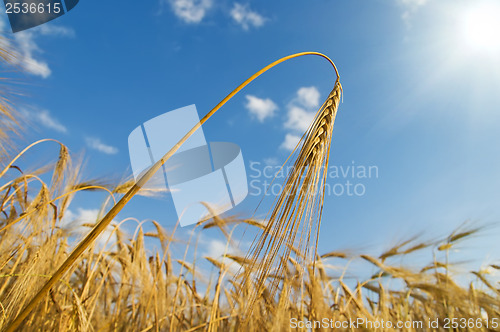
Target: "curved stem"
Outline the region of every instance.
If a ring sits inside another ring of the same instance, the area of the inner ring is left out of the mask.
[[[324,54],[316,52],[301,52],[284,57],[264,67],[242,83],[220,102],[209,112],[176,144],[159,160],[139,179],[136,183],[108,212],[94,227],[88,235],[75,247],[71,253],[49,280],[18,315],[5,331],[9,332],[14,331],[35,307],[40,302],[53,286],[107,227],[120,211],[130,200],[162,166],[181,146],[193,133],[197,130],[218,110],[235,95],[251,82],[266,71],[287,60],[307,55],[313,55],[325,58],[333,66],[338,80],[339,80],[338,70],[332,60]]]
[[[14,157],[6,166],[0,173],[0,178],[4,176],[5,174],[16,161],[29,150],[35,146],[41,143],[48,142],[55,142],[59,144],[61,146],[63,146],[63,144],[57,140],[48,138],[49,139],[42,139],[37,141],[33,143],[28,146]]]

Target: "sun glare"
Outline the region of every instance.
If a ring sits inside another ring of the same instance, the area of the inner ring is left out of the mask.
[[[491,2],[487,3],[479,4],[473,8],[468,9],[464,14],[463,21],[463,36],[466,47],[470,50],[488,54],[495,53],[500,53],[500,5],[496,2]]]

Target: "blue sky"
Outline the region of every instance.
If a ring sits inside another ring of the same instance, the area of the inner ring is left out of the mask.
[[[377,253],[404,238],[421,233],[431,237],[446,234],[468,219],[482,223],[498,223],[500,215],[500,145],[500,94],[500,53],[493,40],[478,43],[477,23],[486,21],[491,1],[413,0],[343,1],[324,0],[302,1],[269,1],[159,0],[144,2],[123,1],[119,3],[83,0],[74,10],[53,22],[12,36],[3,14],[3,32],[20,50],[20,73],[8,73],[17,79],[15,103],[32,121],[36,129],[28,132],[23,144],[45,137],[58,138],[75,153],[85,151],[85,177],[118,178],[131,175],[127,144],[127,136],[136,126],[162,113],[194,103],[202,117],[238,84],[265,65],[285,55],[303,51],[317,51],[329,55],[339,68],[345,95],[335,125],[331,154],[331,166],[377,167],[377,175],[369,179],[353,177],[330,179],[331,185],[348,181],[364,187],[364,195],[326,195],[319,248],[321,252],[349,248]],[[203,128],[208,141],[231,141],[241,146],[249,173],[251,162],[260,162],[261,166],[279,164],[287,158],[289,148],[334,85],[334,72],[322,58],[305,57],[282,64],[255,81],[219,111]],[[175,217],[171,202],[137,197],[117,218],[157,219],[169,227]],[[471,245],[475,256],[462,258],[490,263],[497,259],[499,229],[494,227]],[[71,209],[76,217],[94,211],[104,196],[84,194],[77,197]],[[234,211],[244,216],[252,213],[261,197],[250,196]],[[41,163],[58,150],[47,145],[38,149]],[[206,240],[207,248],[216,243]]]

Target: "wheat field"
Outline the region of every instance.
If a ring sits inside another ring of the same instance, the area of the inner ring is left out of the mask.
[[[153,221],[156,230],[147,232],[140,225],[133,236],[122,230],[123,222],[106,225],[107,234],[115,234],[115,240],[109,247],[90,243],[16,329],[24,331],[256,331],[324,330],[367,331],[481,330],[488,331],[500,330],[494,323],[500,319],[500,291],[498,282],[491,272],[500,269],[499,265],[491,265],[479,271],[459,273],[453,263],[454,247],[481,231],[480,227],[460,226],[449,235],[428,241],[414,238],[404,241],[375,257],[349,251],[307,252],[310,242],[315,243],[320,219],[314,219],[315,224],[283,225],[283,212],[291,206],[297,215],[317,214],[323,202],[309,199],[310,187],[316,188],[321,178],[317,173],[327,160],[331,135],[330,124],[338,106],[341,88],[337,83],[305,140],[307,148],[300,151],[297,162],[313,170],[307,183],[291,188],[310,205],[286,201],[286,196],[276,204],[270,221],[265,224],[257,220],[232,217],[209,219],[198,224],[195,231],[218,230],[229,243],[236,227],[251,227],[261,232],[252,251],[243,256],[228,251],[222,260],[199,255],[195,260],[174,256],[171,249],[174,245],[185,252],[196,247],[196,240],[180,241],[174,231],[168,231]],[[55,272],[68,258],[75,244],[72,232],[63,221],[75,196],[85,192],[105,192],[108,196],[100,207],[103,215],[136,184],[131,180],[112,184],[82,178],[82,165],[76,161],[63,143],[47,139],[19,148],[19,140],[27,126],[4,91],[0,111],[0,329],[6,330]],[[41,148],[58,155],[52,164],[33,169],[24,169],[17,165],[20,158]],[[366,278],[351,274],[350,267],[353,261],[376,273]],[[209,278],[200,278],[198,260],[205,260],[216,272]],[[285,235],[298,232],[311,234],[297,243]],[[371,325],[382,322],[408,322],[402,328]],[[424,254],[428,257],[428,264],[417,264],[411,257]],[[138,195],[153,196],[156,192],[142,187]],[[153,250],[146,245],[153,238],[161,247]],[[297,174],[289,179],[292,184],[303,175]],[[427,325],[438,318],[438,328]],[[355,327],[348,325],[353,321],[365,322]],[[85,226],[90,231],[99,220]],[[421,326],[409,322],[423,322]]]

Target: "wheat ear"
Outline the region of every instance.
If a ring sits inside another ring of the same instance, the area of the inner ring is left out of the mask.
[[[301,52],[284,57],[274,62],[263,68],[242,83],[228,95],[208,113],[175,145],[142,176],[129,190],[108,212],[94,227],[86,237],[76,246],[68,257],[46,283],[16,317],[8,327],[6,331],[10,332],[15,330],[35,307],[46,295],[55,284],[68,270],[86,250],[108,226],[121,210],[130,200],[162,166],[181,146],[193,133],[197,130],[219,109],[236,94],[252,81],[265,72],[275,66],[285,61],[302,56],[309,55],[319,56],[328,60],[335,70],[338,79],[339,75],[336,67],[332,60],[322,53],[314,52]]]
[[[315,116],[313,122],[298,144],[299,150],[296,161],[287,176],[281,193],[272,209],[267,226],[255,240],[249,254],[249,264],[243,272],[243,286],[255,277],[255,286],[247,309],[251,311],[253,301],[266,290],[271,297],[275,295],[289,260],[292,249],[300,254],[299,259],[305,259],[312,254],[315,261],[324,199],[325,183],[328,172],[329,154],[334,123],[342,92],[342,87],[338,78],[334,88]],[[314,253],[310,252],[311,241],[314,242]],[[265,285],[268,278],[272,279],[269,285]]]

